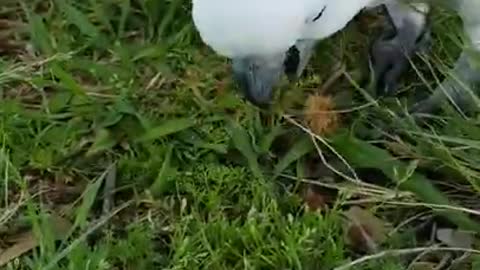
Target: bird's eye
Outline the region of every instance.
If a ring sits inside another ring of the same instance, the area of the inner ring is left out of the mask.
[[[326,9],[327,6],[324,6],[322,10],[317,15],[313,20],[313,22],[314,22],[321,18],[323,14]]]

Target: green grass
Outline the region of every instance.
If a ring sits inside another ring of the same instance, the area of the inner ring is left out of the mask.
[[[228,62],[215,55],[201,43],[190,19],[188,1],[125,0],[51,1],[2,0],[0,13],[0,254],[10,246],[19,232],[31,231],[38,241],[37,247],[5,264],[3,269],[333,269],[362,256],[345,242],[343,211],[356,199],[369,200],[363,205],[396,226],[421,212],[431,211],[444,222],[477,231],[478,216],[466,214],[462,209],[479,209],[480,177],[480,129],[478,117],[463,118],[447,105],[437,119],[419,127],[409,118],[400,118],[407,103],[411,104],[418,92],[432,88],[458,54],[459,24],[457,17],[436,9],[433,53],[424,61],[416,58],[415,67],[405,77],[405,92],[395,98],[383,99],[374,105],[342,115],[342,128],[321,143],[285,118],[303,106],[305,98],[330,77],[336,64],[341,61],[353,80],[359,81],[365,72],[365,46],[375,35],[361,30],[355,22],[342,32],[321,44],[306,77],[296,85],[283,85],[284,91],[271,111],[260,111],[242,100],[232,84]],[[354,176],[348,166],[358,169],[357,176],[376,185],[359,197],[363,188],[323,168],[321,181],[341,190],[328,210],[320,213],[305,211],[301,189],[309,173],[308,164],[318,156],[319,149],[343,175]],[[351,108],[367,103],[374,98],[342,76],[333,86],[339,106]],[[408,224],[393,234],[381,250],[409,248],[426,244],[413,233],[414,224]],[[395,257],[374,260],[354,269],[404,269],[405,261]],[[376,169],[373,175],[362,175],[361,168]],[[347,167],[336,156],[342,155]]]

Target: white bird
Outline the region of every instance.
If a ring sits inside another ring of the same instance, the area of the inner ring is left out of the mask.
[[[351,19],[363,9],[385,4],[396,34],[378,40],[372,45],[371,56],[380,91],[392,92],[396,81],[408,65],[407,56],[416,52],[427,27],[426,13],[429,9],[429,4],[417,4],[413,7],[405,5],[405,0],[193,0],[192,14],[194,23],[203,41],[217,53],[231,59],[234,77],[244,91],[247,98],[256,105],[270,104],[272,97],[272,89],[284,73],[293,73],[297,77],[301,74],[308,62],[318,41],[322,40],[343,29]],[[480,53],[480,16],[476,15],[480,7],[480,0],[444,1],[462,16],[465,29],[471,40],[471,46]],[[458,76],[467,80],[467,84],[479,81],[480,73],[471,66],[466,64],[468,50],[464,51],[453,71]],[[298,51],[298,61],[293,71],[286,69],[285,62],[292,47]],[[447,94],[457,94],[459,86],[451,78],[438,87],[447,87]],[[446,91],[438,89],[433,95],[439,97]]]

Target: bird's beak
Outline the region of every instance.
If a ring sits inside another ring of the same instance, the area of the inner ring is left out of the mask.
[[[284,70],[283,63],[285,56],[279,55],[266,57],[250,57],[233,59],[233,73],[235,81],[237,82],[244,93],[245,97],[251,102],[257,106],[261,107],[265,107],[269,105],[273,98],[273,89],[279,81]]]

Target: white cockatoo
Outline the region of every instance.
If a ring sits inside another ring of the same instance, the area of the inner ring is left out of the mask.
[[[298,77],[308,63],[317,42],[328,37],[344,28],[362,9],[381,5],[385,5],[396,33],[378,40],[372,45],[371,56],[378,83],[379,91],[392,92],[396,81],[404,70],[408,63],[407,57],[418,49],[418,43],[426,36],[428,4],[418,3],[413,6],[406,5],[405,0],[193,0],[192,14],[194,23],[203,41],[217,53],[231,59],[235,79],[245,92],[245,96],[253,103],[259,105],[270,104],[272,97],[272,90],[282,75],[289,72]],[[463,16],[466,31],[470,36],[475,49],[480,50],[480,18],[474,10],[480,10],[480,0],[456,0],[450,6]],[[294,69],[286,70],[285,63],[291,48],[296,48],[298,58]],[[466,56],[462,55],[454,72],[471,75],[474,71],[463,64]],[[479,77],[466,76],[473,81]],[[453,88],[457,86],[451,83]],[[455,89],[449,91],[455,93]]]

